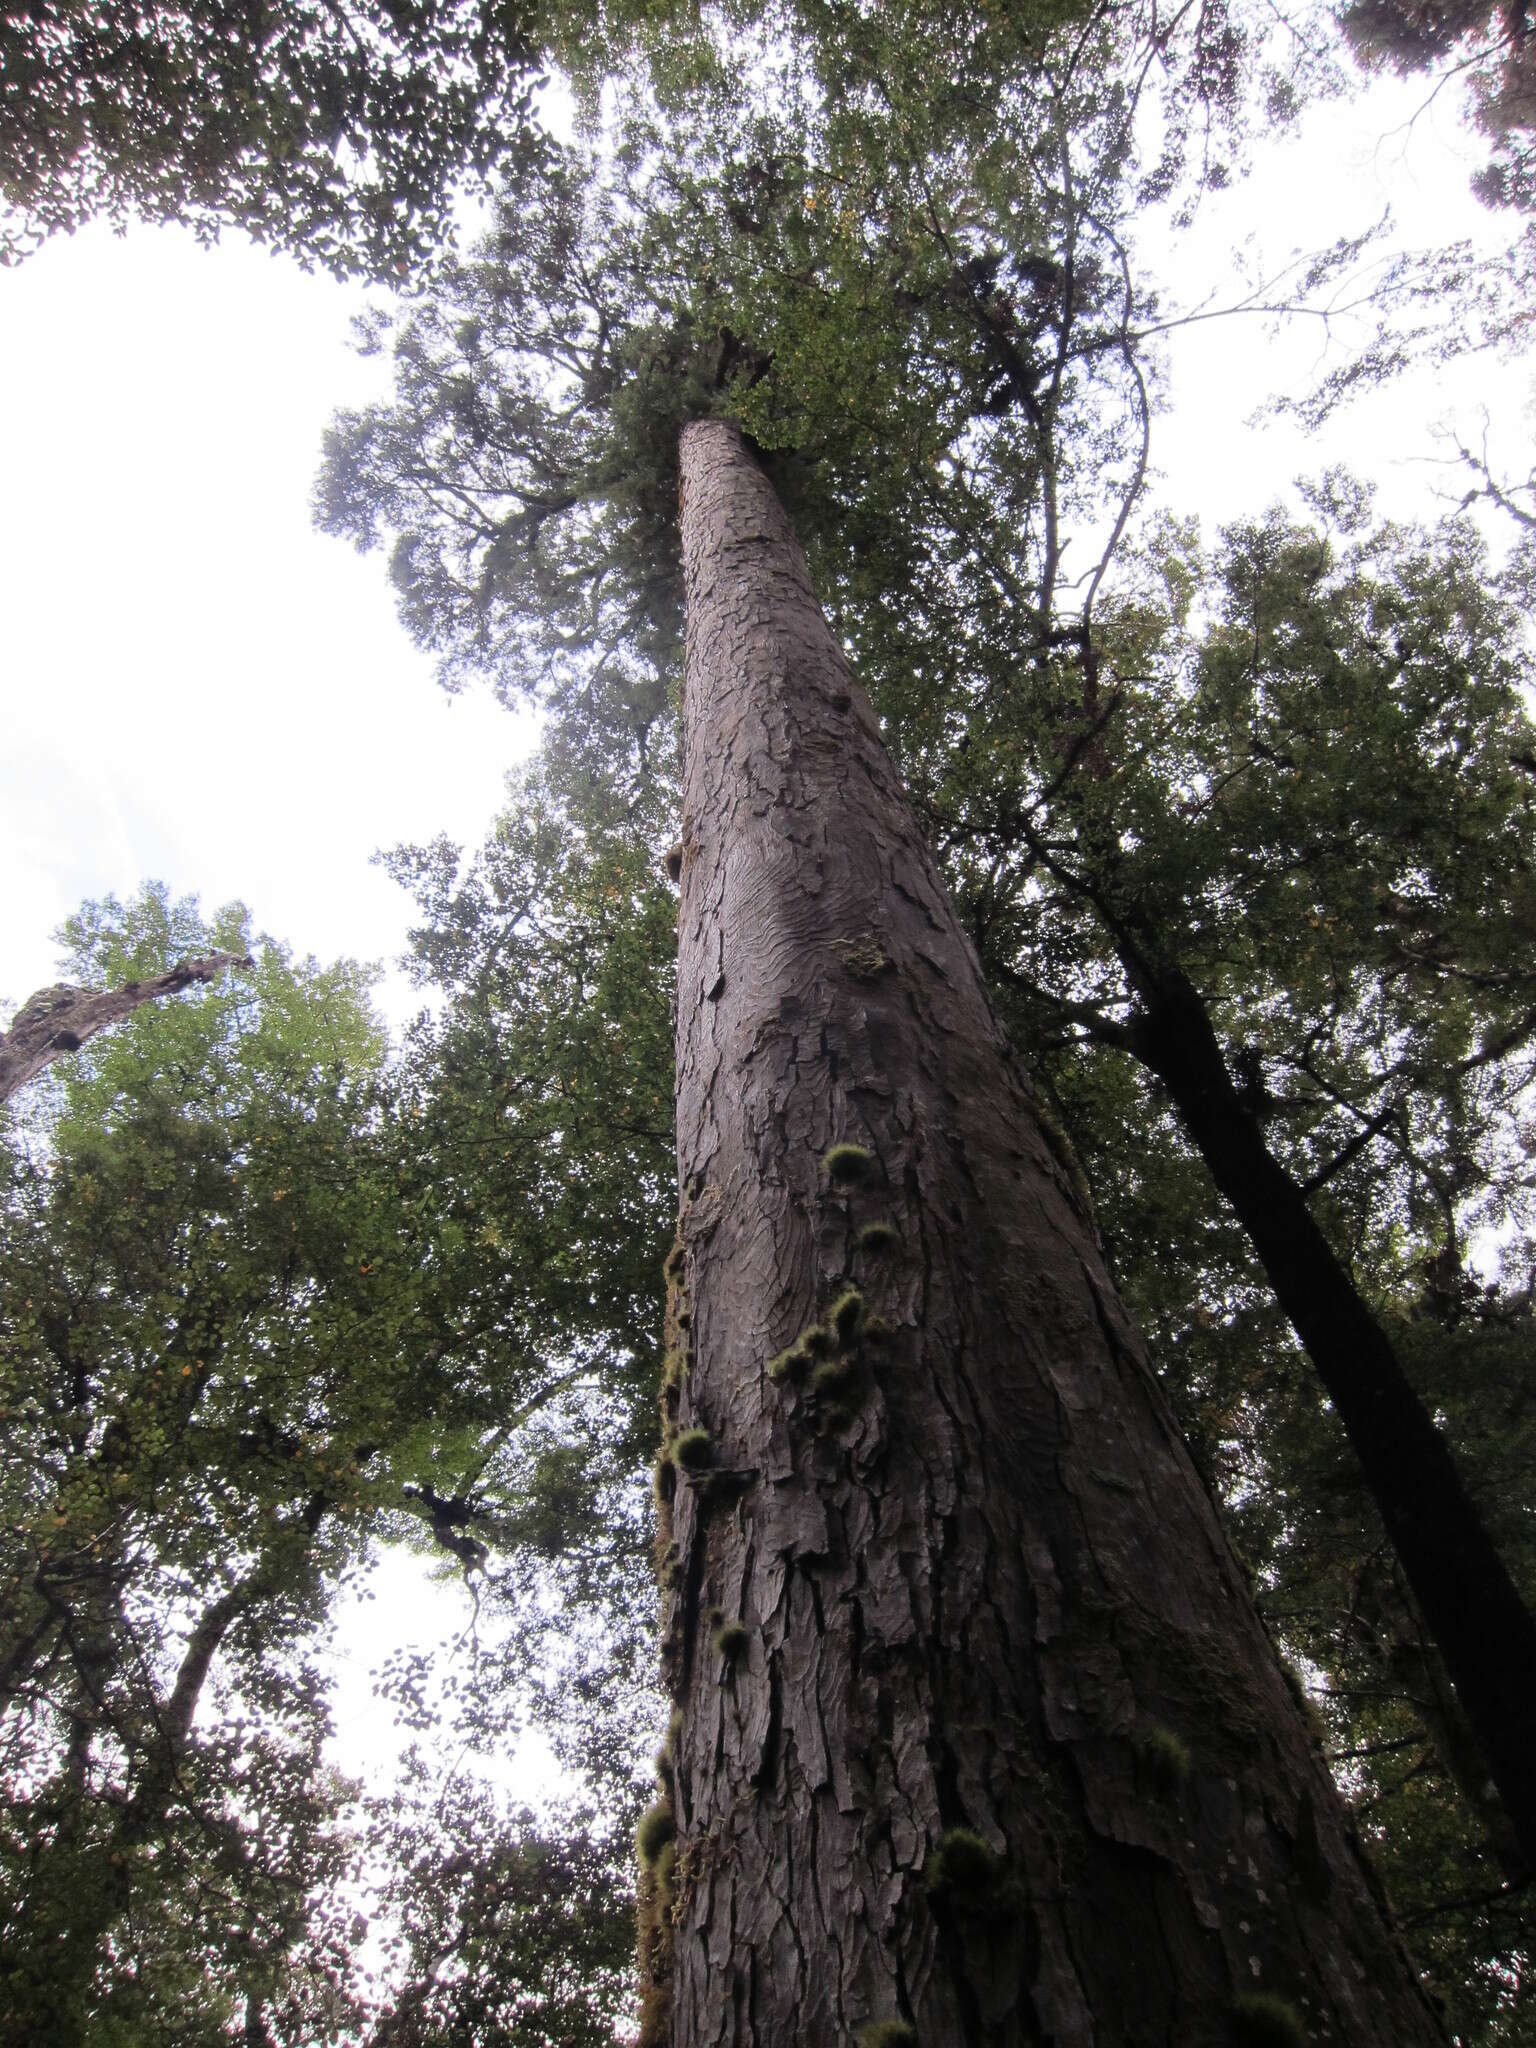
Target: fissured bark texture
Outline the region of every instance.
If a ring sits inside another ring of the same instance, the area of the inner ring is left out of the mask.
[[[924,2048],[1229,2044],[1284,2039],[1288,2005],[1305,2038],[1356,2048],[1405,2048],[1442,2037],[1371,1891],[1335,1792],[1104,1268],[1091,1221],[1041,1129],[863,695],[815,603],[804,558],[770,485],[730,425],[709,421],[685,430],[681,460],[688,620],[678,1042],[682,1276],[690,1321],[675,1427],[709,1432],[680,1448],[672,1515],[678,1557],[666,1603],[667,1665],[682,1719],[674,1741],[672,2048],[850,2044],[872,2022],[906,2021]],[[868,1224],[891,1224],[895,1241],[858,1244]]]

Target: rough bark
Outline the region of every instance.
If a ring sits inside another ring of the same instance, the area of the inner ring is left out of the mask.
[[[678,1043],[680,1250],[670,1264],[679,1355],[667,1401],[673,1450],[663,1467],[666,1663],[680,1710],[667,1777],[679,1838],[646,1877],[672,1950],[650,1958],[671,2013],[648,2030],[678,2047],[849,2043],[870,2023],[905,2022],[925,2048],[1162,2044],[1168,2048],[1287,2038],[1398,2048],[1442,2038],[1374,1895],[1339,1802],[1103,1265],[1091,1221],[1043,1135],[862,694],[814,601],[804,559],[767,482],[728,425],[700,422],[682,440],[688,626]],[[860,1229],[887,1221],[896,1240],[858,1246]]]
[[[1529,1869],[1536,1866],[1536,1743],[1532,1739],[1536,1676],[1536,1620],[1522,1599],[1457,1471],[1448,1447],[1411,1385],[1389,1339],[1317,1226],[1300,1186],[1273,1156],[1261,1128],[1239,1099],[1204,1004],[1184,973],[1170,967],[1153,975],[1142,965],[1138,989],[1141,1011],[1131,1030],[1136,1051],[1167,1085],[1192,1140],[1242,1223],[1348,1434],[1407,1579],[1441,1654]]]
[[[65,984],[52,985],[35,993],[18,1011],[9,1030],[0,1035],[0,1103],[43,1070],[60,1053],[77,1051],[89,1038],[126,1017],[144,1003],[217,978],[227,968],[253,966],[251,957],[222,952],[179,962],[165,974],[147,981],[131,981],[116,989],[98,990]]]

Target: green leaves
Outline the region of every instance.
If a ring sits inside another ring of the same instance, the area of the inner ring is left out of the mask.
[[[11,1817],[0,1847],[0,1922],[6,1938],[8,2019],[32,2039],[141,2025],[170,2038],[206,2000],[275,1999],[306,2015],[322,2039],[348,2009],[349,1991],[324,1973],[336,1930],[313,1900],[334,1891],[351,1854],[319,1755],[328,1724],[314,1654],[331,1587],[369,1539],[427,1442],[484,1419],[488,1377],[433,1346],[422,1316],[421,1272],[432,1264],[433,1218],[409,1207],[382,1041],[358,969],[298,966],[269,944],[253,976],[141,1011],[59,1071],[48,1116],[9,1128],[0,1193],[0,1583],[0,1723]],[[163,970],[178,951],[207,946],[196,908],[151,890],[132,904],[92,904],[66,927],[72,970],[88,979]],[[135,1967],[97,1976],[109,1940]],[[238,908],[212,927],[249,942]]]
[[[455,189],[508,156],[538,153],[529,111],[536,62],[531,20],[520,6],[437,0],[406,9],[382,0],[335,8],[298,6],[258,16],[188,4],[158,7],[153,15],[108,1],[85,15],[48,4],[0,19],[0,195],[10,212],[0,233],[0,261],[18,260],[49,234],[71,231],[90,218],[180,220],[211,241],[225,224],[331,270],[393,277],[436,255],[447,236]]]

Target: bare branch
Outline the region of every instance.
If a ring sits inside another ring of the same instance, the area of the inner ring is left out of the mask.
[[[66,984],[52,985],[36,992],[19,1010],[8,1032],[0,1035],[0,1103],[6,1100],[61,1053],[76,1051],[92,1036],[122,1020],[146,1002],[177,993],[194,984],[211,982],[227,969],[253,967],[252,957],[221,952],[177,963],[169,972],[147,981],[131,980],[117,989],[97,990]]]

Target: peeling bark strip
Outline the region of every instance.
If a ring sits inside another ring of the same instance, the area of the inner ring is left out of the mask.
[[[1102,1264],[1091,1222],[1044,1139],[861,692],[815,603],[804,559],[769,484],[726,423],[685,430],[683,528],[689,611],[677,1062],[682,1264],[691,1320],[676,1393],[671,1519],[677,1553],[663,1607],[679,1722],[672,1744],[672,2048],[918,2041],[925,2048],[1115,2048],[1131,2043],[1193,2048],[1287,2039],[1390,2048],[1442,2035],[1372,1894],[1343,1812]]]
[[[179,962],[165,974],[148,981],[131,981],[114,990],[94,990],[63,983],[38,990],[18,1011],[8,1032],[0,1035],[0,1103],[44,1069],[60,1053],[77,1051],[86,1040],[126,1017],[144,1003],[180,991],[193,984],[211,982],[229,967],[252,967],[252,958],[223,952]]]

